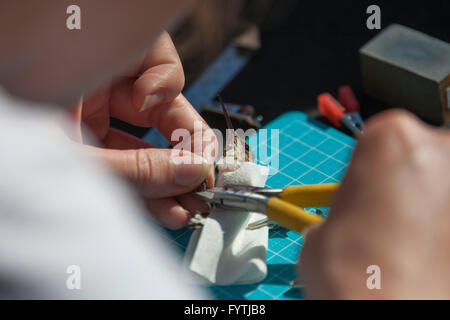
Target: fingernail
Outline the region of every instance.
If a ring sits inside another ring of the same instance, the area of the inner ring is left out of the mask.
[[[156,94],[147,95],[144,100],[144,102],[140,110],[139,111],[141,112],[146,110],[162,102],[164,98],[164,95],[161,93],[154,93]]]
[[[209,171],[211,165],[204,158],[199,156],[195,156],[195,160],[188,163],[179,163],[172,161],[172,163],[174,170],[174,180],[177,185],[186,186],[195,186],[201,183],[206,177]]]

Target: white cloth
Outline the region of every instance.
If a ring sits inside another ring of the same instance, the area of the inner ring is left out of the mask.
[[[267,226],[254,230],[246,230],[248,224],[265,218],[264,214],[244,211],[229,210],[214,208],[206,220],[203,227],[193,232],[185,256],[185,271],[194,275],[200,283],[220,285],[241,284],[248,284],[258,282],[264,279],[267,274],[266,255],[268,240],[268,230]],[[235,171],[221,173],[217,180],[216,186],[221,186],[229,184],[236,184],[263,187],[267,177],[269,168],[257,165],[246,161]]]
[[[198,289],[187,285],[187,281],[180,276],[182,258],[175,255],[167,244],[168,240],[152,223],[147,213],[125,183],[111,173],[105,164],[96,162],[82,154],[77,146],[68,141],[58,124],[60,113],[56,110],[37,106],[8,97],[0,90],[0,299],[22,298],[95,299],[196,299],[205,297]],[[81,290],[69,290],[67,286],[69,276],[67,268],[72,265],[79,265]]]

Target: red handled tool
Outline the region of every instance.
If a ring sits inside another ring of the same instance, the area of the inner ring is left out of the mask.
[[[341,86],[338,91],[339,95],[339,99],[341,103],[345,108],[347,112],[358,112],[358,114],[360,110],[360,106],[358,101],[354,94],[354,93],[350,86]]]
[[[359,113],[359,104],[351,88],[347,86],[339,87],[339,94],[342,104],[335,99],[330,93],[323,93],[318,96],[318,109],[331,123],[337,127],[341,127],[343,123],[357,138],[362,133],[365,128],[364,123]]]

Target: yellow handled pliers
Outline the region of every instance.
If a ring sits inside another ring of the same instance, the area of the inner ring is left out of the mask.
[[[305,227],[322,222],[323,218],[318,215],[307,212],[302,208],[307,207],[327,207],[334,193],[340,185],[337,183],[330,183],[328,184],[305,185],[289,186],[281,189],[267,188],[260,188],[236,185],[228,185],[224,187],[218,187],[194,193],[194,194],[212,205],[225,208],[265,213],[269,219],[275,222],[282,227],[299,232],[303,231]]]

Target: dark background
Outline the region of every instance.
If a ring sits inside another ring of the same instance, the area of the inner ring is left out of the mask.
[[[389,107],[362,94],[359,67],[359,48],[376,35],[380,30],[367,30],[366,21],[369,16],[366,12],[368,6],[376,3],[381,9],[381,25],[382,29],[393,23],[399,23],[450,43],[450,0],[386,0],[382,1],[352,0],[298,0],[288,16],[275,27],[266,28],[263,23],[261,31],[262,46],[249,63],[221,94],[226,102],[254,105],[259,114],[264,116],[263,124],[268,122],[284,112],[291,110],[301,110],[323,121],[328,122],[318,115],[316,108],[316,96],[326,90],[336,96],[339,86],[347,84],[353,88],[361,104],[361,115],[365,118]],[[113,125],[141,137],[148,130],[127,125],[114,120]],[[277,0],[272,6],[283,6],[283,0]],[[277,8],[272,8],[275,13]]]
[[[317,95],[325,91],[337,95],[338,86],[348,84],[353,88],[361,104],[361,113],[364,118],[388,107],[363,95],[360,82],[358,49],[379,32],[378,30],[368,30],[366,26],[366,10],[369,5],[376,4],[381,8],[381,25],[382,29],[393,23],[398,23],[415,29],[450,43],[450,0],[429,0],[403,1],[399,0],[381,1],[349,0],[334,1],[314,0],[299,0],[291,15],[278,28],[262,32],[262,48],[236,78],[228,86],[222,93],[224,100],[236,103],[253,104],[268,122],[287,110],[302,110],[314,115]]]

